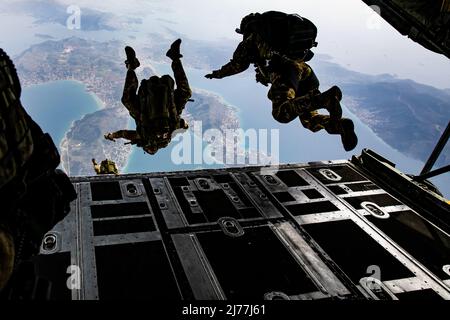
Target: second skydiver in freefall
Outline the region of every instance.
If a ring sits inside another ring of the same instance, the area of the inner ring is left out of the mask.
[[[177,39],[171,46],[165,55],[173,61],[171,65],[175,78],[175,82],[170,75],[164,75],[161,77],[153,76],[148,79],[143,79],[138,90],[138,80],[135,71],[140,65],[139,61],[136,57],[135,51],[130,47],[125,48],[127,59],[125,63],[128,70],[126,77],[122,100],[123,105],[129,110],[130,114],[136,122],[136,130],[121,130],[111,133],[105,134],[105,139],[113,141],[118,138],[123,138],[129,140],[131,144],[135,144],[140,147],[146,152],[153,155],[161,148],[167,147],[171,140],[173,134],[188,129],[188,125],[185,120],[181,118],[181,114],[186,104],[190,99],[192,93],[180,59],[181,58],[180,49],[181,39]],[[176,83],[176,89],[173,87]]]
[[[352,120],[342,117],[342,110],[340,104],[342,93],[338,87],[334,86],[322,94],[319,89],[320,83],[313,70],[307,63],[314,55],[310,49],[318,44],[315,41],[317,34],[317,27],[307,19],[293,14],[287,14],[275,11],[270,11],[262,14],[258,13],[250,14],[243,18],[240,27],[235,31],[243,35],[243,40],[236,49],[230,62],[204,77],[211,79],[219,79],[243,72],[253,63],[256,68],[256,80],[266,86],[272,84],[267,96],[272,102],[272,116],[281,123],[288,123],[298,117],[304,127],[314,132],[324,129],[330,134],[340,134],[345,151],[350,151],[356,147],[358,141]],[[318,110],[323,108],[329,111],[329,115],[318,114]]]

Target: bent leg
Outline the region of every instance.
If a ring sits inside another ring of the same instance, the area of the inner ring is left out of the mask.
[[[310,75],[314,75],[313,71],[307,64],[293,63],[288,63],[280,69],[278,74],[273,72],[272,77],[272,85],[268,93],[268,97],[273,103],[272,116],[278,121],[282,123],[287,123],[304,113],[308,113],[317,109],[316,104],[314,100],[314,96],[321,92],[317,89],[319,84],[317,79]],[[310,80],[314,78],[315,80]]]
[[[300,119],[303,126],[313,132],[317,132],[324,129],[330,134],[337,134],[341,135],[341,140],[345,150],[349,151],[355,148],[358,142],[357,136],[354,130],[354,125],[351,119],[344,118],[338,119],[334,119],[327,115],[320,115],[316,110],[307,114],[300,115]]]
[[[317,109],[326,109],[329,113],[332,118],[337,120],[342,118],[342,109],[340,103],[342,99],[342,93],[339,87],[333,85],[333,87],[322,93],[318,90],[316,92],[313,98],[313,105],[315,105]]]
[[[312,94],[307,94],[300,97],[296,97],[296,92],[288,83],[280,80],[276,80],[271,87],[268,94],[269,99],[272,101],[272,115],[279,123],[286,123],[290,122],[302,114],[311,112],[314,108],[312,102]]]
[[[274,119],[281,123],[286,123],[290,122],[298,116],[297,109],[295,105],[294,100],[296,94],[294,89],[285,82],[279,78],[274,80],[272,85],[269,90],[268,94],[268,98],[272,101],[272,115]]]
[[[123,105],[129,110],[131,116],[135,119],[139,119],[140,110],[139,109],[139,103],[138,98],[136,93],[138,88],[138,80],[136,74],[134,70],[128,70],[126,76],[124,88],[123,93],[121,100]]]
[[[189,83],[185,72],[180,59],[175,59],[177,60],[173,60],[171,65],[174,75],[177,88],[174,94],[175,103],[177,110],[178,114],[181,114],[187,102],[192,96],[192,91],[189,85]]]
[[[327,130],[327,132],[331,134],[335,134],[340,133],[335,130],[335,127],[331,121],[329,116],[320,114],[316,111],[311,111],[303,114],[299,117],[303,127],[313,132],[317,132],[323,129]]]
[[[296,105],[293,99],[284,100],[284,101],[280,99],[281,100],[273,100],[272,107],[272,115],[274,119],[281,123],[288,123],[290,122],[299,116],[298,110]]]

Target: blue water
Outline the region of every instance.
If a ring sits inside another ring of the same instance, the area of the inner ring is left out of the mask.
[[[204,163],[200,164],[190,163],[182,164],[178,165],[173,162],[171,157],[173,148],[180,142],[176,141],[173,141],[168,147],[159,150],[156,154],[151,156],[139,148],[134,148],[131,154],[127,165],[123,172],[126,173],[152,172],[163,171],[175,171],[186,170],[222,168],[224,166],[217,164],[211,164],[209,165]],[[195,146],[199,144],[203,147],[198,149],[204,150],[207,145],[202,139],[194,135],[190,136],[190,133],[185,133],[184,138],[190,141],[191,150],[193,154],[196,147]],[[129,129],[134,130],[135,126],[134,120],[130,120],[128,126]],[[191,159],[194,159],[192,154]]]
[[[296,121],[286,124],[280,124],[272,119],[270,102],[266,97],[268,89],[254,82],[253,73],[249,72],[239,76],[218,80],[208,80],[203,77],[204,71],[189,69],[187,71],[192,87],[220,93],[228,103],[238,107],[241,126],[245,130],[250,128],[259,129],[280,129],[280,161],[284,163],[292,163],[325,160],[350,159],[352,155],[361,153],[362,148],[370,148],[395,163],[400,170],[409,173],[417,174],[423,166],[422,162],[407,157],[390,147],[380,139],[365,125],[353,115],[344,107],[344,114],[354,120],[359,139],[359,146],[351,152],[347,153],[342,148],[339,136],[332,136],[322,132],[314,134],[306,130]],[[80,119],[86,114],[94,112],[101,107],[94,95],[88,92],[83,84],[75,81],[58,81],[24,88],[21,100],[27,111],[45,132],[49,132],[58,147],[65,134],[70,128],[73,121]],[[178,144],[174,142],[166,148],[161,150],[154,156],[150,156],[138,148],[134,148],[124,173],[182,170],[187,170],[205,168],[218,168],[222,165],[190,164],[184,164],[178,165],[173,163],[171,157],[172,149]],[[448,174],[433,180],[445,195],[450,199],[450,178]],[[169,66],[164,65],[158,65],[159,72],[171,74]],[[134,122],[130,121],[130,128],[134,128]]]
[[[379,138],[364,124],[344,107],[344,115],[354,120],[359,139],[359,146],[351,152],[347,153],[343,150],[339,135],[330,135],[325,132],[312,133],[304,129],[299,122],[295,120],[288,124],[280,124],[271,117],[271,102],[267,98],[268,88],[256,83],[252,72],[247,72],[243,75],[217,80],[208,80],[203,77],[204,71],[192,69],[187,69],[188,76],[192,87],[205,89],[214,92],[219,92],[227,102],[239,108],[239,116],[242,129],[278,129],[280,133],[280,160],[285,163],[292,162],[303,162],[333,159],[349,159],[354,154],[360,153],[363,148],[370,148],[398,163],[401,170],[412,171],[419,168],[422,164],[421,162],[407,157],[390,147]],[[170,74],[170,69],[163,65],[158,65],[158,72]],[[137,170],[140,168],[131,166],[136,162],[133,155],[128,170]],[[171,152],[161,153],[158,157],[163,157]],[[186,107],[188,111],[189,103]]]
[[[43,84],[30,86],[23,89],[21,100],[25,108],[32,118],[40,125],[44,132],[49,132],[58,148],[66,132],[70,129],[72,122],[80,119],[86,114],[99,110],[100,106],[98,101],[93,94],[87,92],[84,84],[74,81],[56,81]]]
[[[397,168],[405,173],[418,174],[423,166],[423,162],[408,157],[388,145],[383,141],[367,126],[363,123],[344,106],[343,110],[344,116],[351,118],[354,122],[359,141],[358,146],[350,152],[344,152],[339,135],[329,135],[325,131],[313,133],[303,128],[299,122],[295,120],[288,124],[280,124],[273,119],[271,113],[271,102],[267,98],[268,88],[256,83],[254,79],[254,74],[251,70],[240,75],[219,80],[209,80],[204,77],[205,71],[194,69],[186,69],[190,83],[193,88],[199,88],[218,93],[230,104],[238,107],[241,126],[244,130],[251,129],[278,129],[280,137],[280,163],[294,163],[325,160],[351,159],[352,155],[359,155],[364,148],[371,149],[395,163]],[[212,167],[207,165],[176,165],[171,160],[171,151],[175,144],[171,144],[165,149],[158,152],[155,156],[151,157],[136,149],[132,153],[126,172],[158,171],[165,170],[185,170]],[[448,174],[436,179],[431,180],[440,187],[442,192],[450,199],[450,175]],[[169,65],[157,64],[156,68],[160,74],[172,74],[171,70]],[[189,109],[189,103],[185,108]]]

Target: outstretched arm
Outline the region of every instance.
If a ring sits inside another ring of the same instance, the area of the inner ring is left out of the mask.
[[[237,74],[247,70],[251,63],[253,63],[252,59],[254,47],[253,37],[250,36],[241,42],[236,49],[230,62],[221,67],[219,70],[214,70],[212,73],[205,75],[206,78],[211,79],[220,79],[229,76]]]
[[[137,131],[133,130],[121,130],[111,133],[104,134],[104,138],[111,141],[115,141],[115,139],[119,139],[120,138],[125,139],[130,141],[129,143],[133,144],[137,144],[140,140],[140,136],[138,135]]]

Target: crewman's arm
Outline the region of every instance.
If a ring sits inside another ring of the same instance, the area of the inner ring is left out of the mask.
[[[96,174],[100,174],[100,165],[96,163],[96,161],[93,157],[92,162],[93,166],[96,173]]]
[[[130,142],[125,144],[136,144],[141,141],[139,140],[141,139],[137,131],[133,130],[119,130],[117,131],[112,133],[108,133],[104,135],[104,138],[111,141],[115,141],[115,139],[119,139],[121,138],[123,139],[130,140]]]

